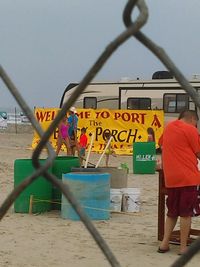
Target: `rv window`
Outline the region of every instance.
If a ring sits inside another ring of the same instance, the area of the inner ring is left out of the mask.
[[[164,94],[164,100],[163,98],[164,104],[164,112],[174,113],[178,113],[182,111],[184,109],[188,109],[189,107],[189,96],[186,94]]]
[[[97,107],[97,98],[95,97],[84,97],[83,104],[83,108],[89,108],[96,109]]]
[[[151,98],[128,98],[127,101],[127,109],[136,110],[147,110],[151,109]]]

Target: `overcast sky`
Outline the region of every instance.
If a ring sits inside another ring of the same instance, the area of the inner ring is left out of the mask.
[[[122,12],[127,0],[0,0],[0,62],[12,79],[30,106],[45,107],[58,107],[64,90],[70,82],[79,82],[107,45],[111,41],[125,29],[122,20]],[[149,10],[149,20],[142,31],[164,48],[184,74],[190,79],[193,74],[200,73],[200,14],[200,0],[146,0]],[[117,50],[95,78],[99,81],[118,81],[123,77],[146,79],[151,79],[152,74],[158,70],[165,70],[164,66],[144,47],[132,38]],[[1,94],[0,101],[0,107],[7,107],[17,105],[1,80],[0,83]]]

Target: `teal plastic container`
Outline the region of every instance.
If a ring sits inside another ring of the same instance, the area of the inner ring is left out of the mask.
[[[37,213],[49,211],[51,210],[52,188],[52,184],[46,180],[43,176],[40,176],[23,191],[14,202],[14,208],[15,212],[22,213],[29,213],[30,197],[33,196],[32,213]],[[14,187],[15,187],[21,183],[26,178],[32,174],[35,170],[35,169],[32,164],[32,159],[17,159],[14,163]],[[46,160],[45,159],[41,159],[39,160],[40,164],[44,164]],[[37,201],[37,199],[42,200],[45,202],[34,202],[34,198]],[[51,172],[52,168],[49,168],[48,172]]]
[[[106,173],[87,173],[73,172],[71,173],[63,174],[62,180],[64,184],[67,184],[74,195],[77,199],[84,210],[91,220],[108,220],[110,217],[110,174]],[[65,219],[80,220],[80,218],[66,198],[62,195],[61,217]]]
[[[60,180],[62,180],[62,174],[71,172],[71,168],[76,167],[80,167],[80,162],[78,157],[68,156],[59,156],[57,157],[56,157],[53,163],[52,169],[52,173]],[[53,185],[52,198],[52,209],[57,210],[61,210],[61,197],[62,195],[60,189],[59,189]]]
[[[156,147],[155,142],[135,142],[133,145],[133,173],[138,174],[153,174],[155,173],[156,163]]]

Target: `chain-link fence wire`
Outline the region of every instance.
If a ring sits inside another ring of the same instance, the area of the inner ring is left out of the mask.
[[[0,219],[2,219],[8,210],[22,191],[32,183],[38,177],[42,175],[61,191],[71,204],[90,233],[104,254],[112,267],[120,267],[120,264],[105,241],[95,227],[92,222],[85,213],[67,185],[62,183],[56,176],[48,172],[48,169],[52,164],[56,156],[53,148],[48,141],[54,130],[66,113],[86,87],[92,80],[115,50],[132,36],[134,37],[150,50],[166,67],[174,76],[184,89],[190,96],[198,108],[200,105],[200,98],[197,92],[190,84],[184,76],[171,60],[162,48],[158,46],[144,34],[140,30],[147,21],[148,15],[148,9],[144,0],[128,0],[123,13],[123,19],[126,29],[116,38],[109,44],[91,68],[86,74],[78,86],[75,92],[71,95],[47,130],[44,133],[31,110],[21,95],[18,90],[1,65],[0,68],[0,76],[13,96],[16,100],[30,121],[33,127],[39,135],[41,140],[33,152],[32,157],[33,164],[36,170],[11,192],[3,203],[0,208]],[[172,264],[173,267],[180,267],[185,265],[200,249],[200,237],[189,247],[188,251]],[[40,165],[39,160],[40,154],[45,147],[47,148],[48,156],[44,165]],[[137,18],[134,22],[131,19],[131,14],[136,6],[139,10],[139,14]]]

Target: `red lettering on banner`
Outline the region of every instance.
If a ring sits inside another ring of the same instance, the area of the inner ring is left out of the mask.
[[[145,113],[130,113],[126,112],[122,113],[116,112],[114,114],[114,120],[119,120],[121,119],[126,122],[130,121],[134,123],[144,124],[145,122],[145,115],[148,115]]]
[[[50,121],[51,119],[51,112],[49,110],[46,114],[46,121]]]
[[[42,113],[44,112],[36,112],[36,117],[39,122],[41,122],[39,121],[43,122],[46,115],[45,113],[47,112]]]
[[[90,118],[91,113],[89,112],[85,112],[85,117],[86,119]]]
[[[112,145],[113,149],[125,149],[129,148],[129,149],[133,147],[131,146],[133,145],[129,146],[122,144],[116,144],[116,143]],[[98,150],[103,151],[105,148],[105,144],[99,143],[98,145],[98,149],[96,146],[98,152]]]
[[[101,113],[101,117],[105,119],[110,117],[110,113],[106,111],[104,111]]]
[[[50,121],[54,120],[55,116],[55,111],[44,111],[46,112],[39,111],[41,112],[36,112],[36,117],[39,123],[40,122],[46,121]]]
[[[130,121],[131,117],[131,114],[127,113],[122,113],[122,117],[123,121]]]
[[[144,124],[145,122],[145,115],[148,115],[145,113],[140,113],[141,117],[141,124]]]
[[[135,122],[136,122],[140,123],[139,118],[139,114],[137,113],[133,113],[133,117],[132,121]]]
[[[79,118],[83,119],[84,117],[84,112],[80,112],[78,115]]]
[[[110,117],[110,113],[107,111],[101,111],[99,112],[95,112],[96,114],[96,119],[100,118],[100,117],[104,119],[106,119]]]
[[[119,117],[120,119],[120,113],[119,112],[115,112],[114,115],[114,120],[118,120]]]
[[[96,112],[96,118],[99,118],[99,115],[102,113],[100,112]]]
[[[151,126],[155,126],[159,128],[161,127],[161,124],[157,116],[158,115],[154,115],[154,118],[152,123]]]
[[[83,119],[86,118],[84,119],[89,119],[91,116],[91,112],[89,111],[83,111],[77,114],[79,118]]]

